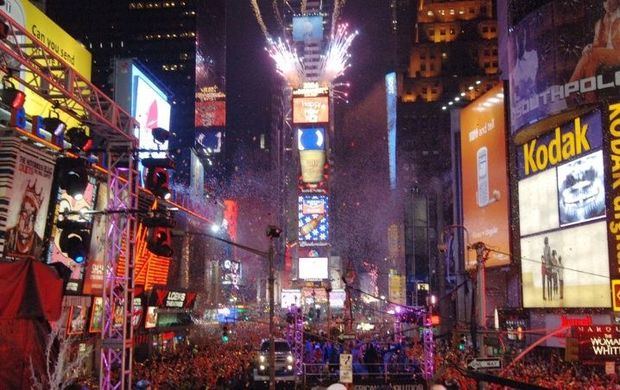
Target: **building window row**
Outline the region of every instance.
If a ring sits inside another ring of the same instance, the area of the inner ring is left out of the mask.
[[[166,8],[185,7],[188,3],[185,1],[141,1],[137,2],[130,2],[128,7],[131,9],[136,9],[140,10],[145,9],[155,9]]]
[[[197,35],[196,34],[195,32],[189,31],[190,32],[173,33],[159,34],[161,33],[155,34],[145,34],[143,37],[144,40],[156,40],[175,39],[182,38],[180,39],[189,38],[193,38]]]

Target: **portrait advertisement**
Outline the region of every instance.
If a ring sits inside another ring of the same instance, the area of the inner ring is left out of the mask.
[[[53,160],[41,154],[39,150],[14,141],[14,146],[10,141],[2,146],[1,151],[9,153],[9,161],[5,161],[3,165],[6,171],[2,174],[3,178],[7,182],[7,186],[0,191],[0,199],[6,206],[6,211],[0,212],[0,226],[3,225],[1,240],[3,258],[10,260],[33,258],[43,262],[44,244],[43,240],[46,224],[46,220],[54,168]]]

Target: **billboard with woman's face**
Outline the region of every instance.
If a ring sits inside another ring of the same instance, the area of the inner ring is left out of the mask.
[[[571,1],[553,1],[531,13],[517,25],[510,29],[508,46],[511,117],[511,129],[513,133],[540,120],[585,104],[599,102],[602,98],[620,97],[620,0],[573,0]]]

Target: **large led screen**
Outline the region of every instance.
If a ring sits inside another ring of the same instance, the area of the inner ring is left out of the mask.
[[[323,36],[323,17],[319,15],[314,16],[293,16],[292,32],[293,40],[296,41],[322,40]]]
[[[237,261],[227,259],[222,261],[220,271],[223,285],[231,285],[236,287],[240,284],[241,274],[241,263]]]
[[[152,130],[155,128],[162,128],[169,131],[171,112],[171,107],[167,100],[166,94],[150,79],[134,65],[132,65],[132,115],[138,122],[139,126],[134,135],[139,139],[139,149],[158,150],[162,152],[140,152],[138,156],[142,159],[150,157],[157,158],[161,158],[165,157],[168,150],[168,141],[158,145],[153,137]]]
[[[605,221],[529,236],[521,239],[523,302],[524,307],[610,307],[610,296],[609,271],[606,226]]]
[[[329,98],[326,96],[321,96],[317,97],[293,97],[293,123],[297,124],[306,123],[325,123],[329,122]]]
[[[604,174],[603,153],[599,146],[601,136],[600,111],[596,110],[573,120],[549,133],[522,145],[519,154],[519,202],[523,303],[524,307],[568,308],[587,307],[610,307],[609,262],[605,216]]]
[[[328,279],[329,275],[328,268],[328,257],[300,257],[299,260],[299,279],[308,280],[319,280]]]
[[[509,31],[508,47],[511,117],[512,133],[543,118],[581,106],[587,103],[595,103],[603,99],[612,97],[617,98],[620,94],[618,86],[618,73],[620,69],[620,56],[618,52],[618,37],[620,33],[620,23],[618,23],[618,7],[611,1],[574,0],[570,1],[552,1],[531,13]]]
[[[466,107],[461,112],[461,144],[463,203],[463,225],[467,227],[470,242],[483,242],[489,247],[495,249],[490,254],[485,266],[489,267],[506,265],[510,262],[509,227],[509,206],[506,141],[504,94],[502,85],[498,85]],[[475,267],[476,253],[471,249],[467,257],[471,262],[467,267]]]
[[[298,150],[302,151],[305,150],[325,150],[325,129],[321,127],[309,127],[307,128],[298,128],[297,132]]]
[[[298,197],[298,202],[299,240],[301,245],[308,244],[325,244],[329,237],[328,210],[328,196],[321,194],[303,194]]]
[[[301,305],[301,291],[297,289],[282,289],[281,294],[281,307],[284,309],[289,309],[292,305],[299,306]]]

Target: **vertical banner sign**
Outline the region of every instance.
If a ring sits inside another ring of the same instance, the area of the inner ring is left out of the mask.
[[[106,239],[106,218],[104,215],[94,216],[92,228],[90,247],[88,261],[86,265],[82,293],[89,295],[99,295],[102,293],[104,276],[104,263]],[[97,210],[103,210],[107,208],[108,192],[108,186],[102,182],[99,186],[95,208]]]
[[[44,252],[43,239],[51,190],[54,165],[52,158],[42,153],[40,149],[32,147],[14,138],[2,138],[0,142],[0,162],[3,168],[0,174],[0,202],[3,206],[0,210],[0,247],[3,259],[15,259],[32,258],[42,261]]]
[[[620,312],[620,101],[608,105],[606,114],[607,118],[608,128],[604,133],[607,141],[607,151],[606,166],[608,167],[607,180],[607,208],[610,212],[608,214],[608,229],[609,267],[611,283],[612,299],[612,303],[614,312]]]

